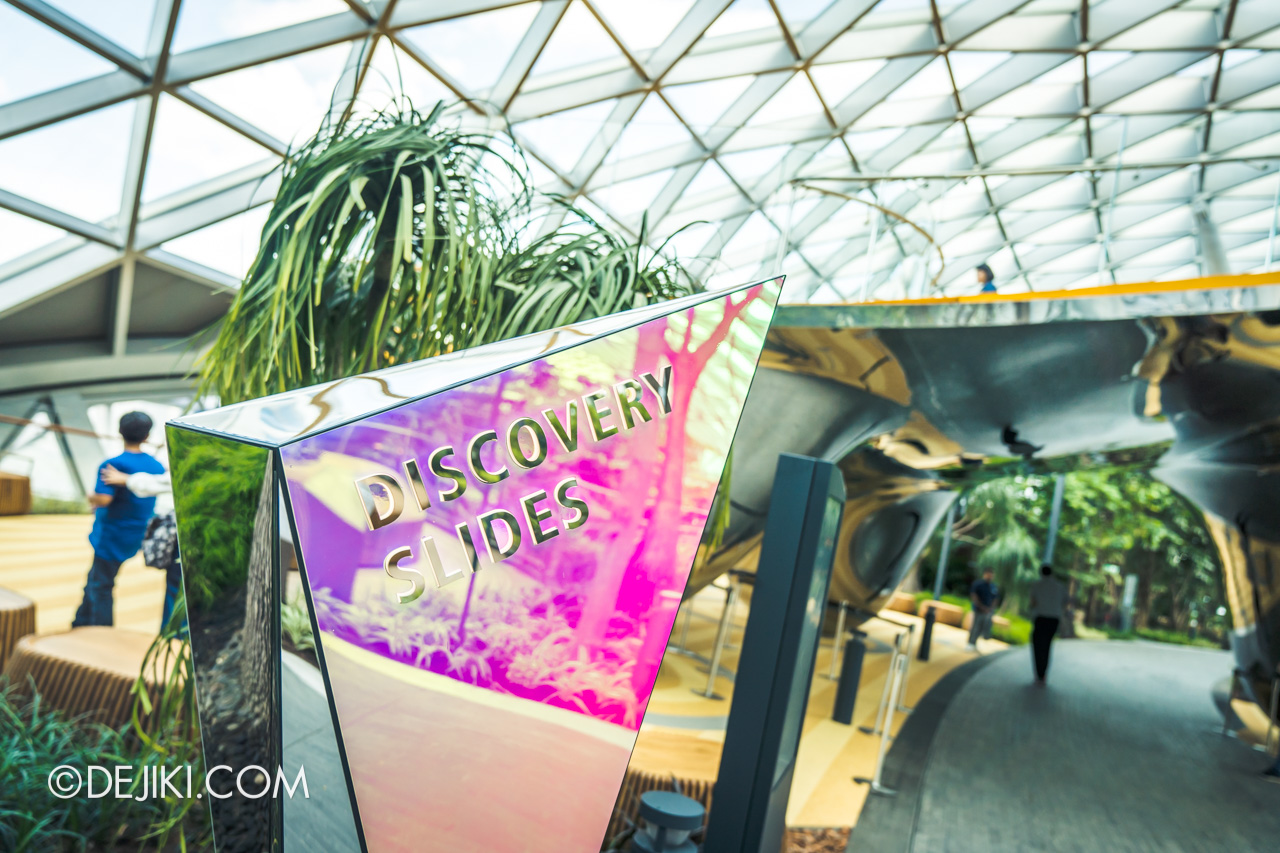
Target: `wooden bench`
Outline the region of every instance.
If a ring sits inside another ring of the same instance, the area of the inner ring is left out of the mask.
[[[0,516],[9,515],[25,515],[31,513],[32,505],[32,496],[29,477],[0,471]]]
[[[145,633],[109,627],[81,627],[62,633],[26,636],[19,640],[4,672],[5,677],[24,694],[33,684],[44,707],[59,710],[70,716],[86,715],[89,719],[118,729],[131,719],[132,689],[142,669],[144,658],[155,637]]]
[[[19,640],[25,636],[36,633],[36,609],[33,601],[20,594],[0,587],[0,673],[4,670],[5,665]]]
[[[917,607],[914,596],[906,592],[895,591],[886,605],[885,609],[906,613],[913,614],[917,613]]]
[[[959,606],[935,600],[925,600],[920,603],[917,613],[919,617],[924,617],[928,609],[934,608],[937,622],[957,627],[961,626],[966,612]]]
[[[671,773],[655,773],[627,768],[604,839],[606,843],[637,820],[641,795],[650,790],[675,791],[677,784],[682,794],[695,800],[703,805],[709,815],[711,807],[714,782],[703,779],[680,778]]]

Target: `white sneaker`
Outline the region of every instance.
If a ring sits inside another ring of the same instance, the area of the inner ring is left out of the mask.
[[[966,651],[969,652],[976,653],[977,649],[976,644],[971,643],[966,646]]]

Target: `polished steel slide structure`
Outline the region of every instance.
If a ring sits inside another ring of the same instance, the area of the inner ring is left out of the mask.
[[[1238,666],[1255,681],[1263,698],[1280,662],[1280,411],[1280,273],[1047,293],[869,304],[783,306],[774,321],[735,443],[731,484],[731,519],[720,549],[694,572],[688,595],[730,568],[751,568],[758,555],[777,453],[800,453],[836,462],[843,472],[848,495],[829,596],[866,612],[878,611],[918,558],[928,539],[962,489],[987,479],[1016,472],[1055,473],[1096,465],[1125,464],[1146,469],[1200,506],[1221,554]]]

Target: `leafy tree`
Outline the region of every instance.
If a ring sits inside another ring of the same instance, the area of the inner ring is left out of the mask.
[[[1065,474],[1063,505],[1053,561],[1058,575],[1068,582],[1086,624],[1101,625],[1118,620],[1125,574],[1138,576],[1133,627],[1140,631],[1219,635],[1226,629],[1225,618],[1216,613],[1224,602],[1217,553],[1197,507],[1151,475],[1144,465],[1079,469]],[[1018,614],[1026,610],[1026,589],[1036,579],[1051,510],[1054,478],[1041,474],[1013,474],[979,483],[967,490],[965,508],[953,527],[953,546],[947,569],[948,590],[964,596],[974,575],[990,567],[1005,594],[1004,609]],[[921,582],[931,583],[935,565],[926,559]]]

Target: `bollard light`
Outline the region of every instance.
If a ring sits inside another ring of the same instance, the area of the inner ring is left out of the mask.
[[[697,853],[697,846],[689,837],[704,824],[705,806],[690,798],[670,791],[649,791],[642,794],[639,810],[640,825],[631,842],[631,850],[637,853]]]

